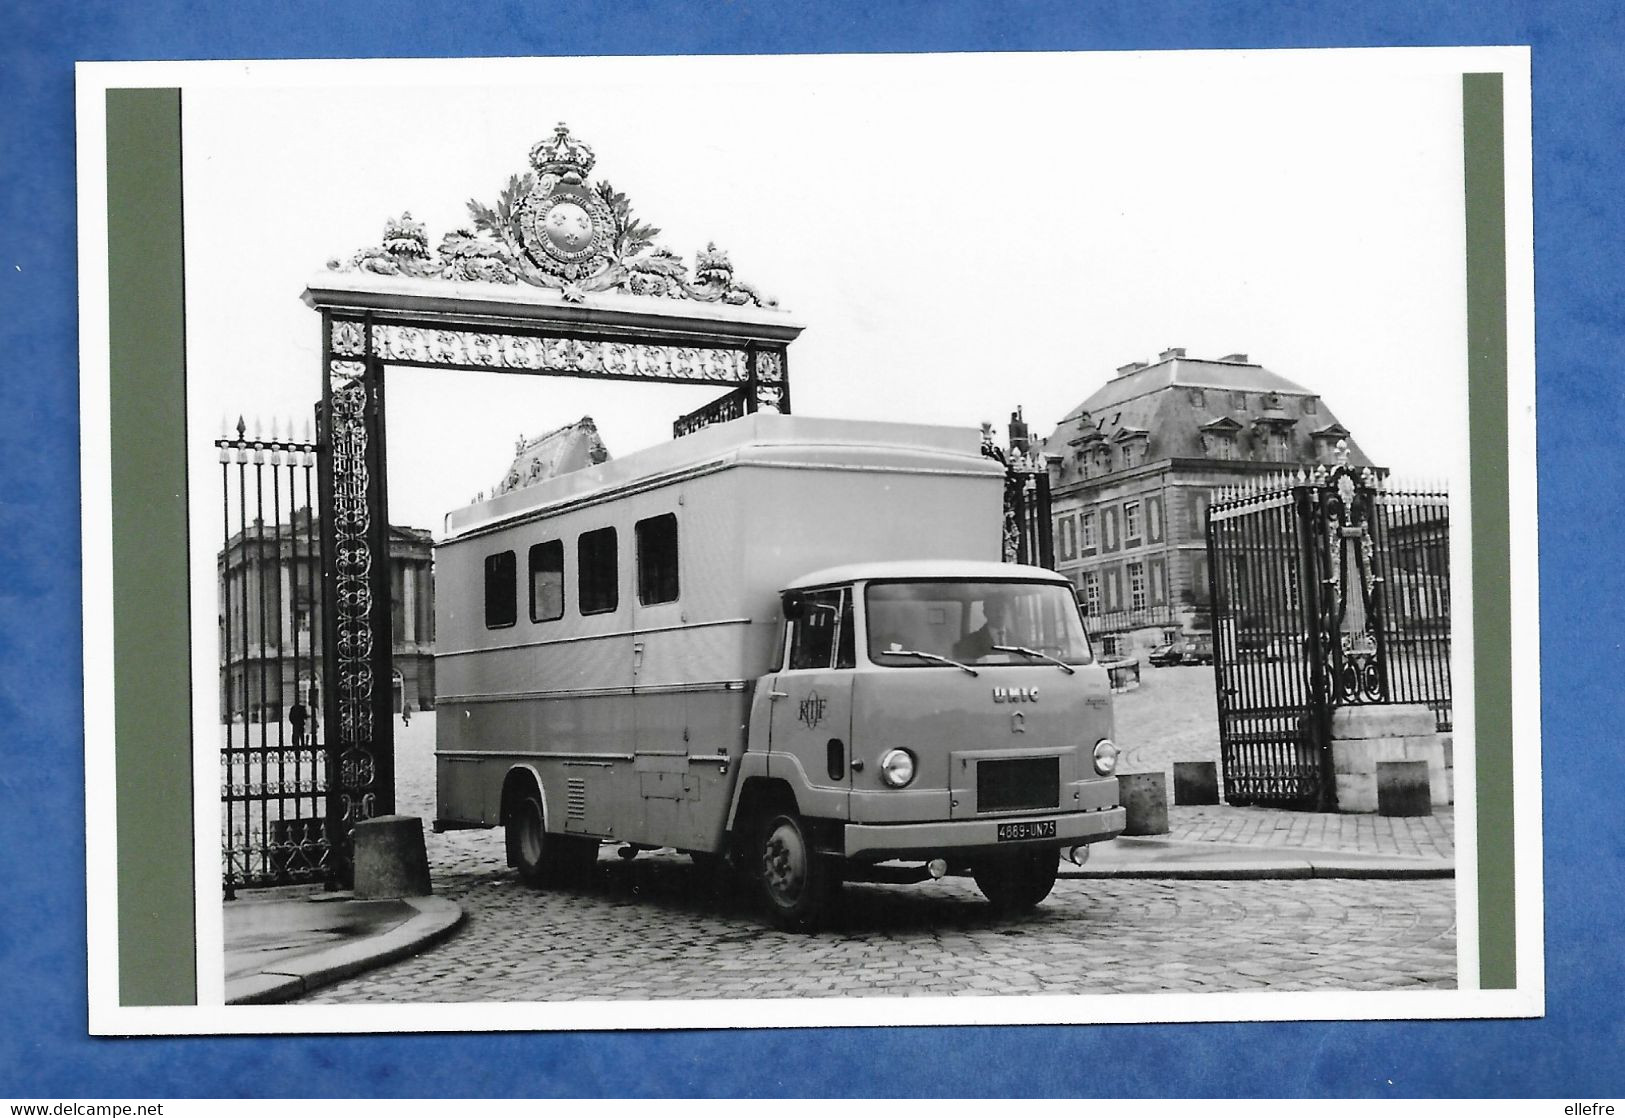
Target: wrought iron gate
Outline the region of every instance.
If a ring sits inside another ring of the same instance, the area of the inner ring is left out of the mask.
[[[1336,806],[1331,751],[1331,715],[1337,707],[1354,704],[1423,703],[1433,710],[1440,730],[1451,729],[1448,543],[1448,500],[1445,492],[1382,488],[1373,470],[1357,473],[1345,464],[1220,492],[1209,511],[1206,528],[1214,619],[1215,674],[1225,801],[1331,811]]]
[[[323,551],[314,510],[316,445],[307,432],[302,439],[275,423],[268,434],[238,419],[235,435],[228,431],[215,441],[221,468],[223,546],[216,560],[219,607],[219,683],[221,735],[222,883],[228,898],[239,888],[327,880],[331,872],[326,800],[328,783],[323,710],[322,602]]]

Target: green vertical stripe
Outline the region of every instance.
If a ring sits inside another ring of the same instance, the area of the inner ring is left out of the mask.
[[[180,90],[113,90],[106,93],[108,213],[114,698],[117,825],[119,996],[123,1006],[188,1005],[196,1003],[187,559]]]
[[[1469,383],[1470,483],[1473,532],[1472,545],[1476,743],[1480,984],[1488,990],[1516,987],[1516,946],[1512,747],[1511,602],[1508,457],[1503,78],[1494,73],[1463,75],[1463,100]]]

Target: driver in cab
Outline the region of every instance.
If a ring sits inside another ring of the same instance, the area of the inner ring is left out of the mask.
[[[954,654],[956,658],[969,661],[981,659],[994,651],[996,646],[1009,647],[1015,643],[1013,602],[1003,597],[986,599],[983,606],[985,619],[982,626],[968,633],[954,644]]]

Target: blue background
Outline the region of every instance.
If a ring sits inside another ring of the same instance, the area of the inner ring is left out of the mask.
[[[1621,269],[1625,11],[1617,4],[1462,3],[828,3],[806,8],[764,3],[519,3],[45,4],[0,4],[0,375],[7,411],[0,483],[0,975],[7,1002],[0,1030],[0,1095],[72,1097],[645,1094],[1534,1095],[1572,1098],[1625,1095],[1625,1017],[1621,1013],[1625,832],[1620,825],[1620,665],[1622,404]],[[1547,1017],[1532,1021],[830,1030],[624,1034],[94,1040],[86,1036],[80,638],[73,62],[112,59],[1131,49],[1431,45],[1533,45],[1547,970]]]

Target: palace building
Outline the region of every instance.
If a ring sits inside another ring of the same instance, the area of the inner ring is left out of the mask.
[[[323,646],[320,619],[320,526],[303,507],[294,510],[288,524],[246,523],[216,556],[221,721],[277,722],[285,720],[295,701],[320,711]],[[433,576],[430,532],[391,524],[388,535],[392,585],[391,622],[393,638],[392,709],[399,713],[406,702],[416,710],[432,709],[435,701]]]
[[[1236,353],[1213,359],[1190,358],[1182,348],[1170,348],[1152,362],[1131,362],[1068,414],[1041,446],[1050,471],[1055,567],[1074,581],[1090,632],[1111,651],[1126,652],[1127,637],[1143,644],[1211,631],[1210,590],[1204,518],[1214,489],[1270,479],[1321,463],[1333,464],[1340,443],[1347,443],[1350,465],[1372,465],[1318,394]]]

